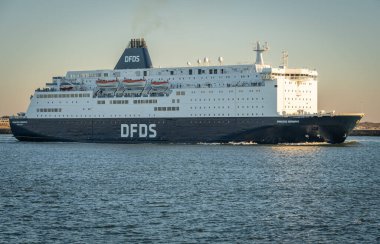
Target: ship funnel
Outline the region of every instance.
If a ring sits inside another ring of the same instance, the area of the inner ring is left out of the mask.
[[[268,50],[269,50],[269,48],[266,42],[265,45],[260,45],[260,44],[258,41],[256,44],[256,49],[253,50],[256,51],[256,60],[255,64],[259,64],[262,65],[264,64],[263,57],[262,53]]]
[[[131,39],[127,47],[124,51],[114,69],[116,70],[119,69],[138,69],[151,68],[153,67],[148,50],[145,40],[143,38],[139,39]]]

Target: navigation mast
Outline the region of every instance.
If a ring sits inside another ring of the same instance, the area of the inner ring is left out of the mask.
[[[288,66],[288,53],[287,51],[283,51],[282,54],[282,67],[284,68]]]

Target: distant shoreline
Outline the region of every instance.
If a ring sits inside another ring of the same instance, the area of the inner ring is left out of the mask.
[[[368,122],[362,122],[358,124],[350,134],[352,136],[380,136],[380,123]]]
[[[353,136],[380,136],[380,130],[370,130],[360,129],[358,130],[354,130],[348,135]]]

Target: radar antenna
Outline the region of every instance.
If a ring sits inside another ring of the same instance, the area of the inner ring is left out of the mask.
[[[266,41],[264,45],[260,45],[260,42],[257,41],[256,45],[256,49],[253,50],[256,51],[256,63],[254,64],[258,64],[263,65],[264,63],[262,53],[269,50],[269,48],[267,43]]]

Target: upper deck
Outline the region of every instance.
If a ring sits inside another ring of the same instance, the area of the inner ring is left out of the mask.
[[[243,87],[252,86],[250,87],[264,86],[266,80],[286,79],[297,82],[317,80],[318,73],[314,70],[287,68],[285,67],[273,68],[267,65],[263,66],[254,64],[252,65],[234,65],[212,66],[182,67],[158,68],[123,70],[105,70],[83,71],[70,71],[63,77],[54,77],[52,83],[46,83],[47,87],[42,89],[38,89],[38,91],[63,91],[67,90],[86,91],[95,91],[99,89],[107,90],[114,89],[123,89],[122,81],[126,79],[137,80],[145,80],[147,86],[153,82],[168,82],[169,88],[198,88]],[[96,83],[100,80],[109,81],[117,81],[118,86],[108,87],[101,87]],[[70,89],[66,89],[65,86],[70,86]]]
[[[223,65],[220,57],[220,65],[211,65],[207,58],[196,66],[154,68],[146,62],[148,54],[146,44],[140,45],[134,44],[128,45],[114,70],[108,69],[81,71],[68,71],[66,75],[54,77],[52,82],[47,83],[45,88],[37,89],[31,104],[33,105],[29,111],[63,113],[68,117],[84,111],[95,111],[98,105],[107,105],[98,111],[100,117],[108,112],[108,104],[148,104],[153,100],[152,104],[166,104],[177,99],[177,93],[187,93],[181,99],[181,112],[175,112],[180,116],[197,116],[191,112],[192,108],[219,108],[213,103],[224,102],[224,106],[220,107],[221,111],[215,114],[223,116],[244,115],[271,115],[312,114],[317,112],[317,78],[318,74],[315,70],[291,68],[285,66],[273,67],[264,63],[262,53],[269,49],[258,45],[255,51],[257,52],[256,63],[240,65]],[[141,109],[137,109],[133,113],[130,109],[130,116],[145,116]],[[132,52],[136,55],[144,49],[144,56],[130,56]],[[254,104],[247,101],[256,101],[260,100],[261,104]],[[71,106],[79,103],[83,108]],[[147,116],[155,116],[155,110]],[[147,103],[138,103],[148,98]],[[130,65],[131,61],[139,64]],[[126,63],[120,66],[120,61]],[[111,112],[117,111],[112,107]],[[246,112],[240,111],[243,107]]]

